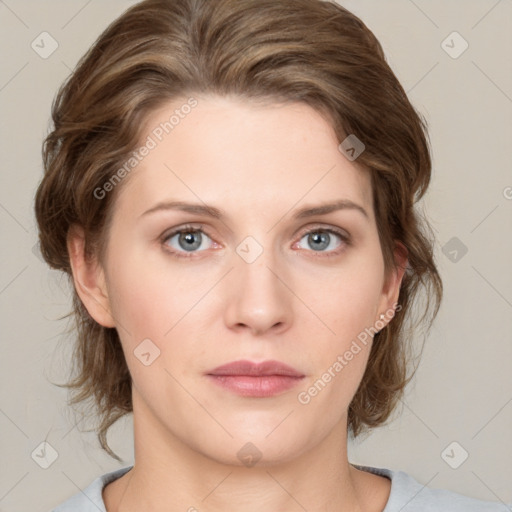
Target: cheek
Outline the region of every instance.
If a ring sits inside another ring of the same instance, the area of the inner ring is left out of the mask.
[[[365,371],[373,339],[372,327],[375,320],[375,306],[378,295],[378,290],[373,279],[362,279],[357,275],[353,275],[344,281],[350,292],[343,287],[332,285],[321,297],[322,302],[317,304],[323,326],[316,321],[316,327],[310,329],[314,343],[309,342],[306,349],[315,372],[298,392],[297,399],[302,406],[315,410],[313,416],[326,418],[326,425],[331,426],[341,420],[357,390]]]
[[[309,279],[309,284],[306,292],[311,301],[312,308],[324,324],[326,335],[330,334],[338,340],[337,348],[341,348],[349,341],[367,328],[373,326],[378,316],[378,309],[382,294],[384,265],[379,252],[370,252],[366,254],[355,254],[342,263],[338,269],[327,273],[314,279]]]
[[[213,316],[211,297],[208,293],[218,280],[218,276],[212,274],[212,269],[204,268],[203,270],[187,271],[179,265],[172,264],[163,258],[151,262],[146,258],[139,257],[135,251],[131,255],[127,254],[120,261],[112,261],[109,283],[109,293],[111,300],[111,306],[121,340],[127,363],[134,380],[140,385],[145,385],[145,377],[140,381],[141,375],[151,375],[151,381],[157,376],[156,370],[165,368],[172,372],[187,373],[187,369],[205,348],[200,346],[201,331]],[[148,353],[159,355],[150,366],[151,371],[141,365],[140,355]],[[164,372],[160,377],[166,382],[169,377]]]
[[[116,321],[127,326],[127,330],[138,336],[162,338],[172,327],[181,318],[199,301],[206,285],[203,274],[198,273],[181,271],[179,265],[172,265],[159,255],[155,257],[148,250],[145,255],[142,250],[122,251],[123,258],[111,258],[109,268],[109,294],[111,307]]]
[[[161,397],[179,396],[179,386],[175,386],[167,371],[175,373],[173,363],[178,360],[184,366],[198,354],[193,345],[194,334],[190,328],[192,319],[196,318],[199,309],[197,305],[205,291],[207,284],[204,278],[200,281],[197,275],[166,269],[162,265],[150,264],[135,254],[124,256],[121,260],[111,262],[109,277],[109,291],[110,303],[120,337],[127,364],[135,387],[152,403],[155,399],[155,389],[162,391]]]
[[[357,258],[348,259],[336,271],[324,276],[317,275],[316,284],[322,284],[321,288],[313,286],[315,280],[309,281],[308,290],[312,308],[319,317],[311,319],[309,332],[314,333],[315,344],[307,346],[310,360],[315,362],[315,374],[309,382],[307,388],[303,388],[304,394],[298,397],[300,403],[315,402],[320,409],[328,408],[337,417],[345,410],[355,393],[364,373],[371,348],[378,306],[382,290],[384,266],[379,251],[369,252],[365,254],[358,253]]]

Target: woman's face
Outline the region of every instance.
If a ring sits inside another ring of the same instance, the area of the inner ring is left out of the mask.
[[[199,97],[194,108],[182,108],[187,99],[172,102],[150,115],[140,143],[149,149],[138,152],[138,164],[130,170],[116,200],[104,266],[106,306],[119,333],[132,379],[136,420],[146,435],[163,435],[213,459],[232,464],[246,463],[244,456],[262,457],[261,463],[290,459],[345,431],[347,410],[364,372],[372,340],[369,334],[383,312],[390,319],[389,311],[396,300],[401,274],[385,281],[384,266],[372,203],[370,176],[338,150],[339,142],[329,124],[314,110],[304,104],[262,106],[231,98]],[[211,376],[217,367],[241,360],[257,363],[272,359],[294,368],[298,376],[247,376]],[[342,206],[323,212],[314,209],[335,204]],[[181,113],[166,125],[177,109]]]

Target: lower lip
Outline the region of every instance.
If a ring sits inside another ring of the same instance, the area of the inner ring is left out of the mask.
[[[283,392],[297,385],[304,377],[293,377],[281,375],[255,376],[235,375],[236,376],[208,375],[216,384],[239,395],[247,397],[270,397]]]

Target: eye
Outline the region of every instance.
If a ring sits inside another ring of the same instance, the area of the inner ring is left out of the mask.
[[[302,237],[298,243],[299,245],[304,239],[306,244],[315,252],[325,253],[329,256],[339,254],[345,247],[345,246],[350,244],[350,239],[348,234],[342,232],[331,228],[317,228],[308,231],[302,235]]]
[[[174,256],[188,258],[193,257],[194,253],[202,252],[207,249],[213,247],[220,247],[205,232],[202,225],[196,226],[187,225],[164,234],[161,239],[164,249],[169,252]],[[302,245],[303,241],[311,248],[313,253],[321,253],[317,256],[335,256],[341,253],[351,242],[350,236],[346,233],[333,228],[315,228],[303,233],[300,240],[294,244],[293,248],[303,249]]]
[[[212,239],[203,231],[202,226],[185,226],[165,234],[162,239],[162,242],[167,250],[168,250],[178,257],[190,257],[185,253],[193,253],[202,251],[209,248],[207,241]]]

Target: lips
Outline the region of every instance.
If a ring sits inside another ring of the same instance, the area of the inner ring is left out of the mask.
[[[297,370],[281,362],[269,360],[261,363],[255,363],[248,361],[236,361],[218,367],[207,373],[207,377],[217,385],[228,391],[244,397],[265,398],[280,394],[290,389],[298,384],[304,377],[306,376]]]
[[[244,360],[236,361],[220,366],[209,372],[208,375],[221,376],[254,376],[252,377],[278,375],[298,378],[305,377],[302,373],[292,367],[278,361],[269,360],[259,363],[255,363]]]

